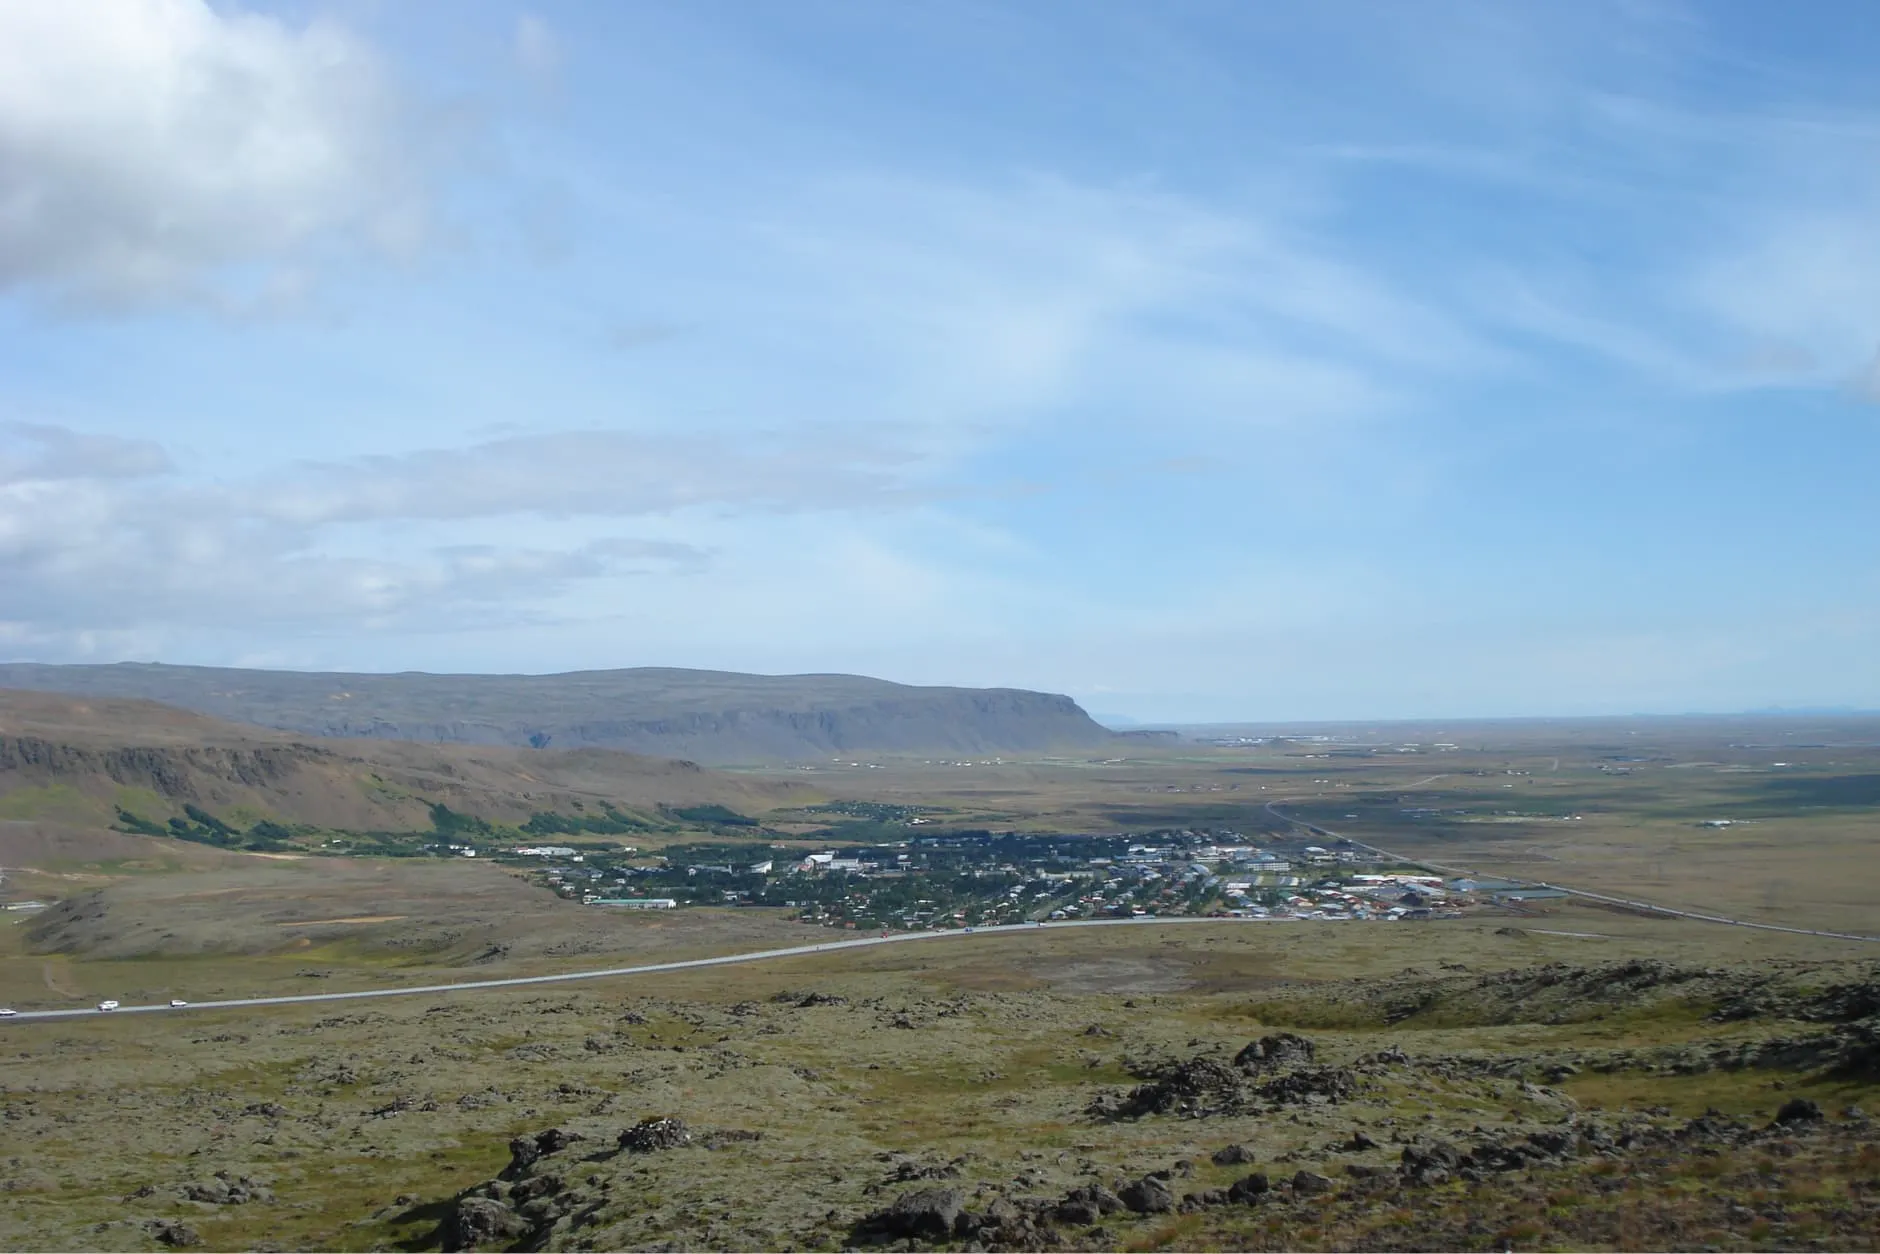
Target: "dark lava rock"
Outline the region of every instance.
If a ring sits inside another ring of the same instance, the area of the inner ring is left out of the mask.
[[[514,1137],[509,1144],[511,1160],[499,1173],[499,1178],[513,1179],[539,1159],[541,1155],[532,1137]]]
[[[1099,1215],[1109,1215],[1127,1209],[1122,1199],[1108,1189],[1101,1186],[1085,1186],[1072,1190],[1059,1204],[1059,1210],[1076,1207],[1079,1214],[1085,1213],[1085,1207]],[[1096,1222],[1092,1220],[1086,1221],[1066,1219],[1062,1222]]]
[[[1335,1180],[1322,1174],[1302,1169],[1295,1174],[1291,1181],[1294,1193],[1301,1196],[1313,1196],[1331,1192],[1336,1187]]]
[[[458,1199],[439,1227],[438,1234],[443,1250],[449,1252],[473,1250],[481,1246],[509,1243],[523,1235],[531,1226],[504,1203],[478,1196],[468,1196]]]
[[[1185,1194],[1178,1208],[1182,1213],[1190,1213],[1199,1210],[1222,1205],[1228,1200],[1226,1190],[1217,1188],[1198,1191]]]
[[[1246,1071],[1253,1072],[1272,1070],[1284,1065],[1313,1062],[1317,1050],[1312,1040],[1290,1033],[1282,1032],[1264,1037],[1247,1045],[1233,1058],[1234,1065]]]
[[[1216,1151],[1210,1157],[1210,1161],[1217,1166],[1227,1166],[1249,1164],[1256,1161],[1254,1153],[1244,1145],[1233,1144]]]
[[[1577,1146],[1577,1138],[1573,1133],[1555,1129],[1545,1129],[1529,1134],[1527,1144],[1540,1154],[1549,1157],[1572,1156]]]
[[[1243,1073],[1212,1059],[1196,1058],[1160,1068],[1149,1082],[1132,1089],[1113,1109],[1092,1109],[1094,1113],[1120,1118],[1135,1118],[1155,1114],[1179,1114],[1194,1118],[1244,1109],[1246,1096]]]
[[[849,999],[841,995],[812,992],[804,995],[797,999],[794,1004],[800,1008],[808,1008],[820,1006],[845,1006],[849,1004]]]
[[[960,1217],[964,1201],[964,1193],[956,1187],[931,1187],[904,1194],[889,1206],[864,1218],[852,1234],[858,1242],[876,1244],[905,1239],[943,1242],[952,1236],[956,1222]]]
[[[1355,1130],[1348,1138],[1336,1147],[1340,1152],[1355,1153],[1370,1151],[1382,1148],[1379,1143],[1362,1130]]]
[[[1166,1212],[1174,1209],[1176,1202],[1174,1195],[1164,1180],[1152,1175],[1143,1177],[1119,1190],[1117,1195],[1129,1210],[1141,1214]]]
[[[271,1118],[278,1118],[284,1116],[287,1112],[285,1107],[277,1103],[271,1102],[249,1104],[241,1112],[246,1116],[255,1116]]]
[[[1407,1182],[1417,1185],[1433,1185],[1442,1183],[1462,1166],[1462,1155],[1452,1146],[1440,1141],[1427,1146],[1407,1146],[1402,1150],[1400,1172]]]
[[[1308,1067],[1281,1075],[1260,1085],[1257,1091],[1259,1095],[1277,1104],[1292,1105],[1339,1103],[1356,1097],[1363,1083],[1355,1071],[1342,1067]]]
[[[691,1135],[683,1120],[675,1118],[651,1118],[619,1133],[618,1144],[623,1151],[638,1153],[650,1153],[682,1147],[690,1143]]]
[[[1819,1123],[1825,1119],[1825,1115],[1818,1103],[1811,1099],[1801,1098],[1794,1098],[1785,1103],[1778,1111],[1774,1118],[1774,1123],[1779,1126],[1794,1127]]]
[[[1226,1196],[1229,1201],[1249,1204],[1262,1200],[1271,1190],[1271,1182],[1264,1173],[1253,1173],[1236,1182],[1228,1188]]]
[[[201,1238],[194,1228],[179,1221],[164,1219],[149,1221],[146,1227],[152,1237],[162,1245],[174,1248],[194,1246],[200,1244]]]
[[[585,1139],[581,1134],[571,1132],[558,1128],[552,1128],[536,1134],[535,1141],[540,1152],[545,1155],[557,1153],[575,1143]]]

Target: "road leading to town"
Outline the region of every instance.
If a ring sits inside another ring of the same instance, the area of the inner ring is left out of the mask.
[[[0,1020],[0,1026],[126,1014],[155,1013],[174,1014],[208,1010],[268,1007],[398,996],[450,994],[471,991],[648,975],[673,971],[801,957],[882,945],[1002,933],[1038,931],[1041,924],[1027,923],[938,931],[899,933],[706,958],[556,974],[429,985],[391,987],[329,993],[203,1001],[176,1008],[167,1004],[123,1005],[109,1012],[93,1007],[21,1012]],[[1162,917],[1145,916],[1141,918],[1061,921],[1049,924],[1049,929],[1166,924],[1238,924],[1291,921],[1283,918],[1250,918]]]

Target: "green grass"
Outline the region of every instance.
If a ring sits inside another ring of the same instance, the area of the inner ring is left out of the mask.
[[[108,822],[113,814],[110,807],[84,794],[74,787],[66,784],[52,784],[12,789],[0,798],[0,819],[102,824]]]

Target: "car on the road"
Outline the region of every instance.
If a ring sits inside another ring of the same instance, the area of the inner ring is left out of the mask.
[[[11,1017],[16,1016],[18,1012],[11,1008],[0,1008],[0,1017]]]
[[[101,1012],[108,1012],[117,1010],[120,1005],[119,1001],[112,999],[107,999],[98,1003],[97,1009]]]
[[[170,1008],[181,1008],[190,1005],[186,1000],[173,998],[169,1002]]]

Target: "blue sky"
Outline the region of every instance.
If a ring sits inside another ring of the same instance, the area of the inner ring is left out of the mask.
[[[970,3],[235,4],[0,2],[0,655],[39,661],[145,660],[302,668],[542,671],[640,665],[869,673],[910,682],[1013,685],[1069,692],[1097,712],[1152,721],[1574,714],[1880,704],[1880,78],[1880,29],[1856,3]]]

